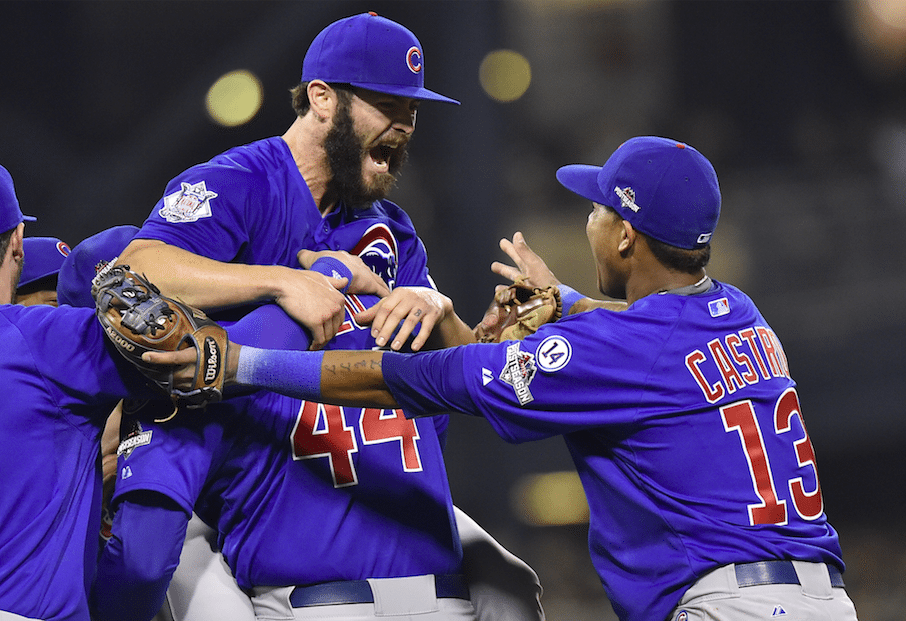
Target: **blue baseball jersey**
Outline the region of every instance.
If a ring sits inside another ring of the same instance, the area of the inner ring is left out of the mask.
[[[119,399],[131,393],[146,397],[150,392],[143,377],[110,348],[92,309],[61,307],[0,305],[0,339],[4,350],[0,360],[0,383],[4,392],[0,412],[0,474],[3,478],[0,510],[0,610],[50,621],[89,621],[86,593],[95,567],[100,520],[101,490],[99,463],[100,436],[106,419]]]
[[[475,345],[407,357],[385,353],[383,374],[398,403],[410,414],[457,411],[484,416],[502,438],[516,443],[563,434],[585,489],[590,508],[589,546],[592,560],[617,615],[624,621],[664,620],[690,585],[710,570],[725,564],[777,559],[825,562],[844,568],[838,537],[825,515],[813,448],[805,427],[796,386],[779,340],[747,295],[730,285],[715,283],[709,292],[697,295],[654,294],[641,299],[622,313],[600,310],[569,316],[521,341]]]
[[[322,217],[285,141],[277,136],[234,148],[185,171],[173,179],[136,237],[158,240],[222,262],[298,267],[297,253],[301,250],[345,250],[359,256],[392,287],[399,284],[430,286],[425,249],[406,213],[391,201],[381,200],[364,209],[351,209],[341,203],[330,213]]]
[[[220,533],[221,549],[241,587],[307,584],[329,581],[460,572],[462,553],[442,453],[447,416],[417,420],[407,419],[401,411],[321,405],[262,391],[209,406],[202,416],[184,416],[179,425],[160,426],[144,419],[124,423],[115,500],[135,490],[152,490],[172,498],[188,512],[194,510]],[[372,295],[347,297],[347,320],[329,347],[348,349],[369,349],[375,344],[367,326],[357,326],[351,317],[377,300]]]

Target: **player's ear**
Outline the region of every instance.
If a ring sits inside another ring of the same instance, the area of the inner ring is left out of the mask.
[[[622,228],[620,235],[620,239],[618,247],[618,251],[622,254],[624,254],[632,248],[636,242],[637,237],[637,233],[631,224],[627,220],[623,219],[620,223]]]
[[[23,240],[24,236],[24,223],[20,223],[14,231],[10,239],[9,248],[9,252],[12,259],[17,262],[21,262],[24,257],[24,244]]]
[[[337,103],[337,95],[335,90],[329,85],[321,80],[313,80],[308,83],[307,92],[310,106],[310,110],[314,113],[319,120],[324,121],[331,119],[336,109]]]

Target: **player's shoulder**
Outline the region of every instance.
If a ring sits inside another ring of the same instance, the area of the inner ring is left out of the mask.
[[[274,171],[285,166],[288,149],[280,138],[269,138],[231,148],[204,162],[199,163],[187,169],[172,180],[170,184],[185,182],[194,183],[200,178],[233,185],[248,186],[250,179],[257,178],[264,184],[274,178]]]
[[[88,347],[90,342],[102,342],[104,338],[99,322],[95,318],[93,308],[78,308],[65,305],[58,307],[43,305],[24,306],[18,305],[1,305],[0,310],[0,337],[3,341],[3,349],[12,350],[22,349],[47,351],[49,347],[57,352],[69,347],[75,350]]]
[[[26,306],[11,304],[0,305],[0,315],[7,324],[27,326],[31,328],[38,326],[43,328],[50,324],[58,324],[68,326],[80,325],[90,322],[94,316],[94,308],[73,307],[68,305],[62,305],[58,307],[47,305],[36,305]]]
[[[280,137],[272,137],[233,147],[212,158],[209,163],[213,165],[244,171],[252,172],[271,169],[279,165],[283,165],[291,154],[287,145]]]

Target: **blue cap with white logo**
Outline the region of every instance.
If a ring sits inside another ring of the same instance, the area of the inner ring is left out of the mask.
[[[421,45],[413,33],[397,23],[370,12],[342,19],[331,24],[319,33],[310,46],[303,61],[302,82],[318,79],[328,83],[342,83],[378,92],[421,100],[430,100],[458,104],[459,102],[424,88],[424,59]]]
[[[693,147],[677,141],[653,136],[642,136],[625,141],[601,167],[579,164],[564,166],[557,171],[556,177],[564,187],[589,200],[612,208],[639,231],[669,245],[686,249],[702,248],[710,242],[720,216],[721,198],[717,176],[711,163]]]

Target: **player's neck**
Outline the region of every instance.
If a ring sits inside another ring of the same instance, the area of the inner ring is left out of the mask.
[[[282,137],[288,146],[298,169],[322,215],[330,212],[336,204],[336,199],[327,195],[329,182],[331,174],[327,161],[327,156],[323,146],[323,134],[325,129],[311,114],[304,117],[297,118],[287,131]]]
[[[704,268],[692,274],[670,270],[659,263],[658,266],[647,272],[639,273],[634,273],[626,287],[627,301],[630,305],[635,301],[649,295],[677,291],[689,291],[693,293],[699,292],[697,289],[709,284]]]

